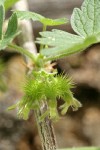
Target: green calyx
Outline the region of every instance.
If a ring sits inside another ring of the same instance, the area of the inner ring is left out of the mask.
[[[42,70],[43,71],[36,72],[32,72],[32,73],[26,82],[25,86],[24,87],[25,94],[21,101],[17,104],[18,110],[18,114],[19,116],[25,118],[23,119],[27,119],[29,114],[30,110],[35,109],[40,109],[38,108],[42,107],[42,102],[46,100],[48,105],[48,111],[43,114],[40,119],[42,121],[45,117],[49,115],[51,119],[56,120],[59,116],[58,117],[57,104],[57,99],[61,98],[64,100],[64,104],[61,106],[60,106],[62,115],[63,114],[65,114],[70,106],[76,110],[78,110],[76,109],[82,105],[73,97],[72,91],[71,93],[71,88],[73,88],[73,84],[70,78],[66,77],[62,75],[57,75],[53,73],[48,73]]]

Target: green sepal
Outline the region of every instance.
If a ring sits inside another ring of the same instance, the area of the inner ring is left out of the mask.
[[[22,119],[27,120],[29,116],[30,108],[26,103],[25,107],[21,107],[21,109],[19,106],[19,110],[18,113],[17,113],[19,118],[24,118]]]
[[[63,97],[64,102],[65,103],[60,106],[62,116],[63,114],[64,116],[67,112],[70,106],[71,108],[72,106],[73,111],[79,110],[77,109],[83,106],[82,105],[78,100],[74,98],[72,93],[69,89],[69,91],[66,92],[68,93],[65,93]]]
[[[51,99],[53,100],[49,100],[48,104],[50,111],[50,119],[55,120],[53,121],[57,121],[59,118],[59,117],[57,109],[57,100],[55,99]]]
[[[42,114],[43,115],[38,118],[39,122],[43,122],[44,119],[48,116],[49,116],[50,112],[49,109],[47,110]]]
[[[8,110],[13,110],[13,109],[17,108],[18,104],[14,104],[14,105],[8,107],[7,110],[10,111]]]

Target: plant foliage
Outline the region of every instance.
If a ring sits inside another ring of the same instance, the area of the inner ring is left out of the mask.
[[[64,115],[70,106],[75,110],[82,105],[74,98],[72,93],[71,90],[73,84],[72,83],[70,79],[62,75],[57,75],[53,73],[49,73],[45,71],[44,62],[48,59],[52,60],[63,56],[69,55],[73,53],[82,51],[88,47],[92,44],[97,43],[100,41],[100,34],[99,30],[100,22],[100,16],[98,10],[100,6],[100,1],[98,0],[93,1],[87,0],[85,0],[83,4],[82,5],[81,10],[79,9],[74,9],[71,19],[71,24],[73,28],[73,30],[79,35],[70,34],[70,33],[59,30],[52,30],[52,32],[48,31],[42,32],[40,33],[42,37],[43,38],[37,38],[37,43],[39,43],[43,45],[46,45],[45,48],[41,50],[40,55],[33,56],[31,53],[17,46],[12,45],[10,44],[15,37],[18,33],[17,29],[18,27],[18,19],[31,19],[34,21],[38,21],[42,23],[44,27],[53,25],[51,26],[59,25],[67,23],[67,19],[63,18],[59,19],[50,19],[43,16],[39,14],[33,12],[23,11],[19,11],[13,12],[13,13],[9,20],[7,29],[5,33],[2,32],[3,24],[3,23],[5,16],[4,4],[6,1],[6,6],[8,1],[6,0],[1,3],[0,8],[0,43],[0,50],[5,49],[9,45],[11,49],[12,48],[18,49],[18,51],[30,57],[35,64],[36,69],[35,67],[34,74],[33,71],[30,77],[29,77],[24,89],[25,93],[25,95],[21,101],[17,103],[17,107],[19,108],[18,114],[23,117],[27,119],[30,109],[39,109],[39,107],[41,107],[43,99],[47,101],[49,110],[45,113],[44,117],[45,116],[49,114],[51,119],[57,118],[58,116],[56,99],[62,98],[64,100],[64,104],[60,106],[62,115],[63,113]],[[47,44],[51,48],[46,48]],[[90,15],[90,11],[92,12],[92,16]],[[15,107],[16,106],[12,106],[11,108]],[[14,2],[17,0],[13,1]]]
[[[72,110],[77,110],[79,106],[80,108],[81,106],[80,102],[77,101],[73,96],[72,92],[70,91],[73,87],[73,83],[72,83],[71,79],[63,75],[55,75],[51,73],[47,74],[49,73],[42,71],[38,71],[40,72],[33,72],[29,78],[28,79],[26,83],[24,88],[25,94],[25,95],[21,101],[17,104],[18,109],[19,107],[19,113],[18,111],[19,116],[24,117],[22,118],[27,119],[28,117],[28,115],[31,109],[38,109],[41,107],[43,99],[44,100],[46,100],[48,104],[48,108],[47,112],[45,112],[46,115],[43,114],[45,117],[50,114],[50,118],[52,119],[56,119],[58,118],[57,105],[57,100],[55,99],[60,99],[61,97],[64,101],[64,104],[60,107],[61,109],[61,113],[64,115],[67,111],[70,106],[74,109]],[[43,115],[42,118],[43,119],[44,119]]]
[[[100,5],[100,1],[98,0],[85,0],[82,5],[81,9],[75,8],[71,17],[71,25],[73,29],[78,35],[70,34],[70,33],[58,30],[46,31],[39,34],[43,37],[41,38],[37,38],[37,43],[45,44],[46,45],[50,46],[50,48],[46,48],[41,50],[41,54],[45,55],[49,59],[53,59],[58,58],[72,54],[78,52],[82,51],[91,45],[100,42],[100,10],[99,12]]]
[[[38,21],[42,23],[43,25],[48,26],[54,26],[64,24],[65,24],[69,21],[65,18],[57,19],[53,19],[47,18],[39,14],[33,12],[25,11],[16,11],[16,12],[18,19],[22,19],[20,20],[27,19],[32,19],[34,21]]]
[[[12,42],[12,41],[18,33],[17,29],[17,25],[18,26],[16,13],[13,13],[9,20],[7,29],[5,33],[3,33],[2,29],[3,31],[3,23],[5,16],[4,6],[2,4],[0,7],[0,38],[1,36],[0,41],[0,50],[6,49],[5,48],[9,45],[8,44]]]
[[[35,56],[28,51],[16,45],[11,44],[12,40],[15,38],[18,33],[18,19],[22,20],[23,19],[31,19],[34,21],[38,21],[43,24],[43,28],[45,31],[47,26],[54,26],[64,24],[68,22],[66,18],[57,19],[53,19],[47,18],[39,14],[33,12],[23,11],[17,11],[12,14],[9,20],[6,32],[3,33],[3,25],[5,17],[5,10],[9,9],[14,3],[19,0],[0,0],[0,51],[8,47],[12,48],[25,55],[32,59],[34,65],[34,69],[27,78],[24,88],[24,92],[25,94],[22,99],[16,104],[10,107],[9,109],[14,109],[16,106],[18,109],[18,115],[23,118],[27,120],[30,110],[34,109],[38,110],[43,107],[43,101],[48,105],[48,109],[38,119],[42,120],[49,115],[50,119],[57,120],[59,117],[57,109],[57,100],[63,99],[63,103],[60,107],[63,116],[67,111],[70,106],[76,111],[81,106],[80,102],[75,99],[71,90],[75,86],[70,78],[63,75],[57,75],[57,71],[56,73],[54,69],[52,72],[47,71],[45,67],[49,63],[48,59],[53,60],[65,56],[78,52],[82,51],[91,45],[100,42],[100,0],[84,0],[81,9],[75,8],[71,17],[71,25],[73,29],[77,35],[66,32],[59,30],[46,31],[40,33],[41,38],[37,38],[36,43],[39,43],[41,48],[45,48],[40,51],[40,53]],[[3,89],[2,84],[3,84],[2,79],[3,67],[0,61],[0,89]],[[90,148],[73,148],[73,150],[100,150],[100,148]],[[71,150],[70,149],[64,149],[66,150]]]

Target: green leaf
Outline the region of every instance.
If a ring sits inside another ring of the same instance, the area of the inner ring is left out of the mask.
[[[81,10],[77,8],[74,9],[71,19],[71,25],[74,31],[81,36],[84,37],[90,36],[95,34],[100,33],[100,0],[84,0],[84,1],[81,7]]]
[[[4,7],[5,5],[5,9],[6,11],[10,8],[17,2],[20,0],[5,0]]]
[[[60,58],[64,56],[67,56],[74,53],[79,52],[83,50],[87,47],[94,43],[98,42],[97,41],[96,37],[89,37],[85,39],[84,39],[81,37],[77,35],[71,34],[70,33],[59,30],[52,30],[52,32],[48,31],[42,32],[40,33],[42,37],[43,38],[37,38],[36,44],[37,43],[38,43],[51,46],[52,47],[41,50],[41,54],[42,54],[47,57],[49,58],[47,59],[55,59]]]
[[[38,21],[47,26],[54,26],[64,24],[68,22],[69,21],[65,18],[57,19],[53,19],[47,18],[39,14],[33,12],[25,11],[16,11],[17,17],[22,20],[23,19],[32,19],[34,21]]]
[[[48,58],[46,59],[55,59],[63,57],[68,55],[73,54],[77,52],[80,52],[84,50],[93,44],[98,43],[100,42],[100,10],[99,12],[100,4],[100,0],[85,0],[83,4],[82,5],[81,10],[76,8],[74,10],[71,19],[71,23],[72,27],[74,30],[78,35],[70,34],[70,33],[58,30],[52,30],[52,32],[43,32],[39,34],[43,37],[41,38],[37,38],[36,44],[37,43],[50,46],[51,47],[47,48],[41,50],[41,54],[42,54]]]
[[[0,41],[0,50],[1,50],[7,47],[8,44],[12,42],[12,41],[18,33],[17,30],[17,26],[18,26],[16,13],[13,13],[9,20],[7,29],[3,39]]]
[[[17,17],[16,13],[13,13],[10,19],[9,20],[7,29],[4,37],[7,38],[15,34],[16,34],[18,23],[17,21]]]
[[[0,39],[2,39],[2,30],[4,18],[5,14],[4,13],[4,8],[1,4],[0,9]]]

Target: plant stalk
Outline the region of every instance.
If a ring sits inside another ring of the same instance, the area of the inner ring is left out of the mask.
[[[8,47],[9,48],[17,51],[22,54],[28,56],[34,63],[36,59],[36,55],[34,55],[27,50],[21,47],[14,44],[9,44]]]
[[[46,31],[47,27],[46,25],[43,25],[43,31],[42,29],[43,32]],[[40,46],[40,51],[43,49],[44,45],[42,43]]]
[[[43,105],[43,107],[40,107],[40,110],[35,110],[34,113],[35,111],[35,116],[38,127],[39,132],[42,144],[42,146],[43,150],[56,150],[57,146],[55,138],[54,130],[52,124],[52,122],[49,117],[46,117],[43,122],[40,122],[39,118],[42,116],[43,112],[44,112],[49,109],[48,108],[47,104],[44,100]],[[29,58],[34,56],[35,56],[37,51],[36,48],[35,43],[33,37],[32,26],[30,21],[28,20],[22,20],[19,25],[21,31],[22,31],[20,35],[21,36],[18,36],[19,45],[28,50],[33,54],[31,56],[29,55],[31,54],[26,52],[25,55],[26,53],[25,59],[28,66],[28,63],[31,67],[33,62],[34,61],[30,61]],[[14,9],[28,11],[28,4],[27,0],[20,0],[14,7]],[[46,31],[46,26],[43,26],[43,31]],[[19,52],[22,49],[18,49]],[[43,45],[40,46],[42,50],[42,47]],[[35,59],[33,58],[32,58],[33,60]],[[31,72],[31,70],[28,71]],[[11,45],[10,46],[11,48]],[[22,51],[23,53],[23,50]],[[27,56],[28,56],[30,56],[28,57]]]
[[[35,113],[35,115],[37,123],[40,136],[42,142],[42,146],[43,150],[56,150],[57,148],[57,144],[54,131],[52,124],[52,121],[51,121],[49,116],[48,116],[42,121],[39,120],[39,119],[43,114],[47,109],[48,111],[48,106],[46,102],[43,102],[43,106],[39,109],[41,110],[36,110]]]

